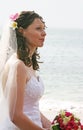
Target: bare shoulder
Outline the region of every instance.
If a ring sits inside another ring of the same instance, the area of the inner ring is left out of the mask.
[[[26,67],[24,63],[20,60],[16,63],[17,69],[17,73],[19,74],[26,75]]]

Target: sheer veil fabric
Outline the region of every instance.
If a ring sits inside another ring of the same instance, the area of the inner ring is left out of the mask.
[[[3,32],[1,37],[0,48],[0,75],[2,70],[3,70],[4,66],[4,65],[9,58],[13,53],[17,51],[17,40],[15,30],[12,29],[10,25],[11,25],[10,20],[5,26],[3,29]]]
[[[17,41],[16,37],[15,30],[13,30],[9,25],[11,24],[7,25],[8,26],[4,28],[3,33],[1,38],[0,47],[0,130],[19,130],[12,122],[13,116],[15,109],[16,100],[17,94],[17,81],[16,77],[17,73],[17,64],[18,60],[12,60],[12,58],[10,58],[12,54],[14,54],[17,50]],[[9,71],[7,77],[7,79],[6,82],[4,77],[3,70],[6,68],[4,67],[6,62],[9,62],[6,64],[9,64]],[[2,76],[3,74],[3,78],[5,82],[4,84],[2,81]]]

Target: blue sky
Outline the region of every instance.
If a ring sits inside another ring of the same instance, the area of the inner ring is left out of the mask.
[[[18,12],[22,10],[33,10],[40,14],[42,17],[43,15],[44,21],[45,19],[46,24],[48,27],[59,28],[83,28],[83,0],[6,0],[8,1],[4,0],[1,0],[0,15],[1,16],[0,19],[0,27],[3,26],[11,14]]]

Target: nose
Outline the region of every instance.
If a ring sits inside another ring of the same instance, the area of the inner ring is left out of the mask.
[[[44,30],[42,30],[42,35],[45,36],[46,36],[46,31]]]

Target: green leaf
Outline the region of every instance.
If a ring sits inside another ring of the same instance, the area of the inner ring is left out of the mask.
[[[53,125],[52,128],[52,130],[61,130],[59,127],[59,125]]]

